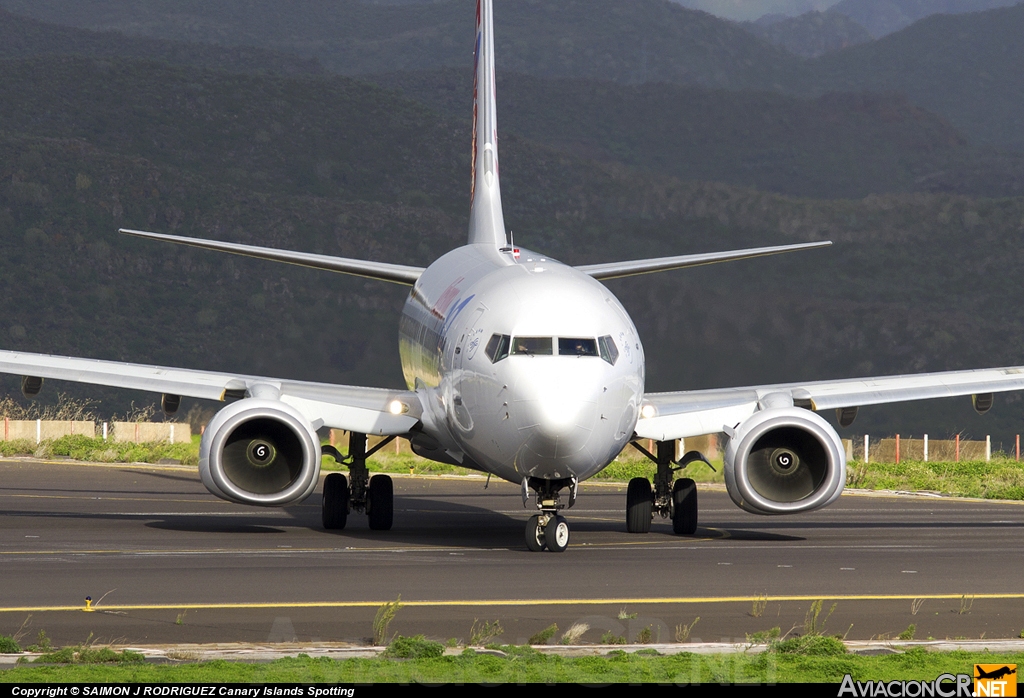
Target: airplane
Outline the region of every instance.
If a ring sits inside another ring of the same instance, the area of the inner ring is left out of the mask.
[[[317,488],[323,453],[348,466],[348,475],[332,473],[323,478],[322,525],[327,530],[343,529],[351,512],[365,513],[371,530],[389,530],[393,524],[394,488],[389,475],[369,475],[365,460],[394,438],[406,438],[417,455],[495,475],[521,486],[524,507],[533,507],[524,538],[529,551],[567,550],[571,531],[563,512],[575,504],[579,483],[603,469],[631,443],[656,465],[654,477],[630,480],[626,497],[626,531],[648,533],[655,515],[671,518],[674,534],[691,535],[697,530],[698,508],[695,481],[675,473],[705,456],[695,451],[677,456],[678,440],[709,433],[725,433],[724,478],[731,500],[746,512],[770,515],[812,511],[836,501],[846,482],[846,455],[837,432],[818,412],[835,409],[840,426],[850,426],[860,406],[969,394],[978,413],[990,409],[994,392],[1024,389],[1024,367],[647,393],[643,344],[629,315],[602,280],[825,247],[826,241],[569,267],[539,252],[515,246],[504,224],[499,182],[492,0],[477,0],[470,209],[467,244],[445,254],[426,268],[290,251],[126,229],[126,235],[360,276],[411,287],[399,323],[399,347],[406,389],[383,389],[0,350],[0,372],[21,375],[24,395],[37,395],[45,378],[159,392],[165,413],[176,411],[183,396],[229,402],[210,421],[201,439],[199,473],[208,491],[228,501],[259,506],[283,506],[303,501]],[[320,442],[316,432],[325,426],[350,432],[348,454]],[[383,438],[367,450],[367,435]]]

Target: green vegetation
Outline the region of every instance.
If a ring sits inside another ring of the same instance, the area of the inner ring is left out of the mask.
[[[528,645],[538,645],[547,644],[554,636],[558,632],[558,628],[557,624],[551,624],[551,625],[531,636],[528,641]]]
[[[402,606],[400,602],[400,594],[395,601],[382,604],[378,609],[373,621],[372,628],[373,633],[372,642],[375,645],[380,646],[388,643],[388,631],[390,624]]]
[[[0,653],[18,653],[22,651],[22,649],[18,642],[10,636],[0,635]]]
[[[1024,654],[971,653],[967,652],[934,653],[916,649],[895,655],[861,656],[838,652],[833,641],[823,637],[805,646],[802,652],[776,651],[758,654],[698,655],[687,653],[660,656],[614,652],[602,657],[565,657],[542,654],[528,647],[499,646],[505,657],[464,651],[461,655],[419,657],[395,661],[388,659],[353,659],[340,661],[302,656],[265,663],[202,662],[177,665],[124,664],[104,667],[77,665],[45,667],[23,666],[0,672],[0,682],[60,681],[219,682],[259,683],[272,682],[327,682],[360,683],[380,682],[471,683],[598,682],[616,683],[639,682],[679,683],[786,682],[839,682],[847,672],[859,680],[932,680],[941,673],[970,673],[973,663],[1024,663]]]
[[[174,460],[187,465],[198,465],[198,445],[194,443],[185,444],[116,442],[112,440],[105,441],[101,438],[92,438],[81,435],[72,435],[53,440],[45,440],[38,444],[28,440],[0,441],[0,454],[6,457],[17,456],[33,456],[38,458],[51,459],[57,457],[64,457],[88,462],[129,463],[135,462],[156,463],[162,460]]]
[[[140,653],[129,650],[116,651],[108,647],[98,648],[82,645],[83,646],[68,647],[45,653],[31,660],[31,663],[40,664],[135,664],[144,662],[145,657]]]
[[[444,653],[444,647],[442,643],[429,640],[422,635],[407,637],[398,635],[394,638],[387,647],[382,655],[389,658],[412,659],[425,659],[441,657]]]
[[[995,499],[1024,500],[1024,464],[1008,459],[994,459],[990,462],[980,461],[939,462],[905,461],[898,463],[849,463],[848,468],[848,486],[859,488],[881,490],[930,491],[951,495]]]

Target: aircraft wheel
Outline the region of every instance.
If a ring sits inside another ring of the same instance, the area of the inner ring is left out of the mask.
[[[388,475],[377,475],[371,478],[367,490],[367,511],[370,530],[390,530],[393,522],[393,481]]]
[[[690,535],[694,534],[697,528],[698,516],[698,502],[696,486],[694,480],[687,478],[681,478],[676,480],[673,486],[673,530],[674,534]]]
[[[337,530],[344,529],[346,525],[349,503],[349,492],[347,478],[342,473],[331,473],[326,476],[324,481],[322,501],[322,523],[324,528],[328,530]]]
[[[629,481],[627,491],[626,516],[627,532],[634,533],[648,533],[651,527],[653,503],[651,485],[649,480],[645,478],[634,478]]]
[[[541,519],[540,515],[535,515],[530,517],[526,525],[525,535],[527,548],[532,552],[539,552],[544,550],[546,543],[545,529],[541,524]]]
[[[546,545],[549,551],[556,552],[564,552],[568,546],[570,537],[570,530],[567,520],[561,516],[554,516],[549,521],[544,531],[544,537]]]

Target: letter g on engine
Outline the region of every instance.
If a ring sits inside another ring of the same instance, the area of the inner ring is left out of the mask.
[[[283,506],[301,501],[312,493],[318,482],[321,457],[320,443],[309,421],[292,407],[278,400],[255,398],[245,398],[226,407],[216,414],[207,427],[201,440],[199,466],[202,481],[210,492],[226,500],[250,505]]]

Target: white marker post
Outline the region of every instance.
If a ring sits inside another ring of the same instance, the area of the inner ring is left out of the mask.
[[[929,458],[928,445],[928,435],[924,433],[923,442],[923,458],[924,462],[928,462]]]
[[[991,458],[991,439],[990,435],[986,435],[986,447],[985,451],[986,457],[986,462],[990,462]]]
[[[864,463],[869,463],[869,436],[864,434],[864,444],[863,448],[864,452]]]

